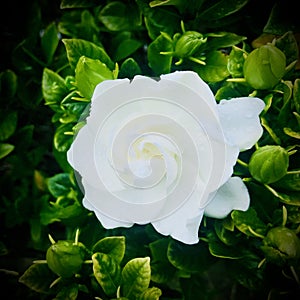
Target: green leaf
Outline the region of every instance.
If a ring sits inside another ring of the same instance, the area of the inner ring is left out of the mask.
[[[51,70],[47,68],[45,68],[43,72],[42,83],[42,89],[43,95],[46,105],[59,105],[63,98],[68,94],[68,90],[65,84],[65,82],[63,78],[58,74]]]
[[[207,42],[203,45],[206,52],[208,52],[214,50],[218,50],[224,48],[231,47],[242,42],[243,41],[247,39],[245,36],[238,35],[234,33],[228,32],[218,32],[216,33],[209,33],[207,34],[208,38]]]
[[[69,135],[72,131],[74,124],[68,123],[70,124],[63,124],[59,126],[56,130],[54,137],[54,145],[56,149],[60,152],[66,152],[69,148],[72,143],[73,139],[73,135]]]
[[[153,0],[155,1],[151,1],[149,4],[150,7],[155,7],[159,6],[172,5],[176,6],[181,13],[190,5],[194,3],[189,3],[191,2],[190,0],[188,4],[188,2],[184,0]],[[200,2],[202,2],[201,0]]]
[[[92,249],[93,253],[98,252],[100,252],[108,255],[113,258],[116,262],[120,264],[125,254],[125,237],[123,236],[114,236],[112,237],[106,237],[100,240],[94,245]]]
[[[149,37],[153,40],[157,38],[163,31],[171,36],[180,31],[180,22],[182,18],[178,13],[178,12],[175,8],[171,7],[166,8],[162,7],[155,7],[151,8],[147,0],[136,0],[137,4],[139,5],[140,9],[144,16],[145,23],[146,29],[147,27]]]
[[[41,44],[42,50],[48,64],[52,61],[54,54],[57,48],[59,42],[58,31],[54,22],[52,22],[45,30],[41,38]]]
[[[70,191],[73,187],[73,185],[70,179],[70,174],[66,173],[60,173],[62,174],[57,174],[47,179],[47,184],[49,192],[51,193],[53,197],[57,198],[61,196],[64,196],[68,195]]]
[[[215,3],[215,4],[211,6],[200,14],[199,17],[200,18],[204,20],[209,20],[209,21],[213,20],[217,20],[230,15],[238,11],[247,4],[249,0],[222,0]]]
[[[148,59],[148,63],[151,69],[158,75],[170,73],[172,61],[172,56],[170,55],[164,55],[160,53],[163,52],[172,52],[174,47],[173,48],[173,44],[172,40],[167,37],[166,34],[160,34],[154,41],[149,44],[148,49],[147,55]]]
[[[19,282],[25,285],[31,289],[39,293],[49,293],[49,288],[51,284],[54,280],[56,275],[49,269],[47,264],[32,264],[21,276],[19,279]]]
[[[118,76],[120,78],[127,78],[131,79],[136,75],[142,74],[142,71],[140,67],[136,61],[132,58],[128,58],[122,63]]]
[[[15,146],[7,143],[0,143],[0,159],[4,158],[6,156],[14,150]]]
[[[75,283],[74,283],[70,285],[64,285],[62,288],[53,300],[76,300],[78,296],[78,293],[79,289],[77,284]]]
[[[151,280],[156,283],[163,284],[167,284],[177,279],[178,275],[178,269],[176,269],[168,260],[167,262],[163,261],[157,261],[155,262],[151,262]]]
[[[276,35],[280,35],[284,34],[289,31],[298,32],[299,32],[300,26],[299,28],[298,16],[297,12],[292,10],[293,5],[290,10],[288,5],[288,7],[287,8],[286,3],[280,1],[276,1],[273,5],[272,9],[266,24],[262,31],[265,33],[270,33]]]
[[[300,78],[298,78],[294,81],[293,92],[293,101],[296,111],[296,112],[300,114]]]
[[[299,206],[300,206],[300,203],[299,192],[290,192],[287,194],[288,193],[279,192],[272,188],[271,186],[265,185],[268,190],[283,203],[288,205]]]
[[[80,57],[84,56],[93,59],[97,59],[103,63],[110,69],[112,70],[114,68],[114,64],[106,52],[102,47],[90,42],[83,39],[64,39],[62,40],[66,48],[68,60],[70,65],[73,70],[76,66],[80,58]]]
[[[206,65],[204,66],[198,64],[194,66],[193,67],[193,68],[199,75],[204,81],[212,83],[221,81],[228,77],[230,74],[227,67],[228,59],[229,58],[220,51],[212,51],[207,54],[205,62],[206,62]]]
[[[234,210],[231,214],[232,219],[236,227],[242,232],[248,236],[253,237],[258,237],[259,235],[264,236],[267,230],[267,227],[264,222],[262,222],[260,218],[257,215],[256,211],[251,207],[246,211],[245,212],[241,211]]]
[[[60,6],[61,9],[74,8],[86,8],[94,6],[97,2],[94,0],[62,0]]]
[[[79,90],[84,97],[88,99],[92,97],[95,87],[101,82],[105,80],[114,79],[113,72],[107,67],[105,63],[104,63],[99,60],[93,59],[87,58],[89,57],[82,56],[79,60],[76,67],[75,72],[76,85]]]
[[[209,250],[211,254],[212,255],[219,258],[234,259],[240,259],[245,256],[244,255],[241,250],[237,247],[231,247],[226,245],[219,241],[215,240],[213,241],[209,241]]]
[[[205,243],[201,242],[197,244],[193,245],[188,245],[172,240],[171,240],[168,246],[168,250],[167,254],[168,258],[172,265],[179,269],[183,271],[192,273],[195,272],[199,272],[205,268],[211,261],[211,257],[210,257]]]
[[[299,51],[297,41],[292,31],[289,31],[280,37],[276,39],[275,44],[285,55],[287,59],[287,65],[297,60],[298,60]]]
[[[162,294],[162,292],[159,288],[155,287],[154,287],[146,289],[141,295],[140,295],[138,299],[141,300],[158,300]]]
[[[233,77],[242,78],[243,76],[243,66],[245,59],[245,54],[243,50],[239,48],[234,46],[231,51],[228,58],[228,70],[231,76]]]
[[[248,84],[243,83],[229,82],[225,82],[222,86],[222,87],[218,89],[215,95],[216,100],[219,101],[223,99],[230,99],[236,97],[242,97],[249,94],[252,90],[249,86]]]
[[[0,93],[1,97],[5,98],[9,98],[14,97],[14,96],[16,93],[18,84],[18,80],[17,76],[14,72],[14,71],[8,69],[0,73]]]
[[[101,286],[106,294],[110,296],[116,294],[121,278],[121,269],[119,264],[115,261],[113,257],[104,253],[94,253],[92,256],[93,265],[93,269],[94,275],[97,281]]]
[[[13,112],[4,113],[4,112],[1,114],[0,119],[0,141],[2,141],[6,140],[13,135],[16,129],[17,125],[18,116],[17,111],[13,111]]]
[[[86,209],[84,209],[77,199],[62,196],[56,199],[56,202],[49,202],[49,199],[46,197],[41,200],[43,200],[42,207],[40,211],[40,220],[43,225],[47,225],[56,222],[64,221],[65,222],[70,221],[75,222],[74,224],[78,225],[77,223],[81,221],[85,218],[88,213]]]
[[[289,136],[296,139],[300,139],[300,132],[297,132],[293,130],[290,128],[284,127],[286,128],[283,128],[284,133]]]
[[[155,240],[155,241],[149,244],[150,252],[151,250],[152,260],[155,261],[163,262],[168,262],[167,252],[170,240],[165,238],[163,238],[161,239]]]
[[[34,125],[27,125],[23,127],[18,129],[14,136],[14,139],[18,141],[16,145],[17,148],[15,149],[18,151],[27,151],[33,141]]]
[[[120,1],[112,1],[105,6],[100,12],[98,18],[109,30],[114,31],[123,31],[137,29],[142,23],[141,15],[138,8],[135,4],[131,3],[124,3]]]
[[[215,220],[214,224],[214,228],[216,233],[218,237],[225,245],[230,246],[236,245],[238,241],[238,237],[236,235],[236,233],[230,230],[226,229],[224,225],[223,226],[224,220]],[[234,224],[233,225],[234,227]]]
[[[121,294],[125,297],[133,300],[137,300],[142,293],[149,287],[151,276],[150,259],[148,256],[143,258],[135,258],[129,261],[124,267],[122,271]]]
[[[142,46],[143,44],[142,42],[135,39],[130,38],[122,40],[116,49],[113,56],[115,61],[119,61],[126,58],[132,54]]]

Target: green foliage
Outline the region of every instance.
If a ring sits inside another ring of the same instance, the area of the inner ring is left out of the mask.
[[[33,1],[22,14],[25,20],[22,24],[11,18],[10,24],[21,24],[15,33],[8,25],[8,43],[3,43],[4,54],[0,72],[0,175],[1,196],[0,200],[1,228],[1,278],[9,290],[8,297],[12,299],[125,299],[131,300],[184,299],[296,299],[299,295],[300,162],[299,157],[300,117],[300,82],[298,25],[293,23],[293,5],[285,5],[290,17],[286,19],[280,1],[266,1],[262,3],[252,0],[231,1],[135,0],[119,1],[64,0],[48,2]],[[242,152],[233,174],[241,177],[247,185],[251,199],[250,209],[245,212],[234,211],[222,221],[204,217],[199,232],[199,244],[185,245],[156,233],[150,225],[137,225],[127,229],[105,230],[93,214],[82,206],[83,193],[66,158],[66,154],[78,130],[84,123],[95,86],[102,81],[120,78],[132,78],[138,74],[156,77],[176,70],[194,70],[209,84],[218,101],[235,97],[256,96],[264,100],[266,106],[260,117],[264,131],[255,148]],[[60,239],[49,246],[48,233]],[[76,228],[80,228],[80,243],[75,236]]]

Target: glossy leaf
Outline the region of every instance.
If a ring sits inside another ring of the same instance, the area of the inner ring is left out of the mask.
[[[17,76],[15,72],[9,69],[0,73],[0,93],[1,97],[10,98],[14,96],[15,96],[17,89],[18,83],[17,79],[18,80]]]
[[[228,1],[229,0],[220,0],[222,1],[218,1],[200,14],[200,18],[206,20],[217,20],[232,14],[238,11],[244,6],[248,3],[249,0],[240,0],[236,1],[232,0]]]
[[[97,252],[92,255],[93,267],[93,272],[96,279],[103,289],[107,295],[112,295],[116,294],[120,282],[121,276],[121,269],[119,264],[115,261],[113,257],[104,253]]]
[[[146,289],[141,295],[140,295],[138,299],[141,300],[158,300],[162,294],[162,292],[159,288],[155,287],[154,287]]]
[[[70,65],[73,70],[76,66],[80,58],[80,57],[84,56],[89,58],[92,59],[97,59],[108,66],[108,68],[112,70],[114,68],[114,64],[106,52],[103,48],[103,47],[97,45],[91,42],[81,39],[64,39],[62,40],[66,48],[67,55]]]
[[[141,18],[140,13],[137,6],[132,3],[124,3],[120,1],[112,1],[105,6],[100,12],[99,19],[109,30],[114,31],[122,31],[135,29],[141,25]]]
[[[76,85],[80,92],[85,98],[89,99],[92,97],[95,87],[100,83],[105,80],[114,79],[113,73],[107,66],[107,65],[99,60],[93,59],[83,56],[81,56],[76,66],[75,74]]]
[[[207,56],[205,61],[206,65],[205,66],[199,65],[193,66],[193,68],[200,76],[204,81],[214,83],[214,82],[218,82],[223,80],[229,76],[229,72],[227,68],[228,58],[222,52],[218,51],[212,51],[214,52],[209,52]]]
[[[5,157],[14,150],[15,146],[11,144],[5,143],[0,143],[0,159],[4,158]]]
[[[3,113],[0,117],[0,141],[4,141],[6,140],[13,135],[17,127],[18,115],[19,114],[15,111],[11,111],[13,112]]]
[[[46,28],[42,36],[41,40],[41,44],[43,52],[44,55],[47,63],[49,64],[52,60],[55,52],[57,48],[59,42],[59,38],[58,31],[54,22],[53,22]]]
[[[46,105],[59,105],[60,101],[67,95],[68,91],[67,87],[66,87],[64,79],[58,74],[55,72],[47,68],[45,68],[43,72],[42,83],[42,89],[43,95]]]
[[[125,254],[125,237],[123,236],[114,236],[112,237],[106,237],[100,240],[94,245],[92,250],[94,253],[97,252],[103,253],[108,255],[113,258],[116,262],[120,264]]]
[[[122,271],[121,294],[127,298],[134,300],[139,299],[140,295],[149,287],[151,275],[150,260],[149,256],[144,258],[135,258],[129,261],[124,267]]]
[[[257,234],[259,235],[263,235],[266,233],[267,227],[258,217],[256,212],[253,208],[249,208],[246,212],[240,211],[234,211],[230,214],[236,227],[242,232],[248,236],[253,237],[257,237],[256,233]]]
[[[167,254],[168,258],[172,265],[181,270],[187,272],[200,272],[210,262],[210,258],[207,249],[206,244],[200,243],[193,245],[187,245],[171,240],[168,246],[168,250]]]
[[[53,282],[56,277],[56,275],[49,269],[47,264],[33,264],[19,277],[19,282],[25,284],[26,286],[39,293],[48,293],[50,284]]]
[[[152,42],[149,45],[147,54],[148,58],[148,63],[152,70],[158,75],[169,73],[171,69],[172,60],[172,56],[170,55],[164,55],[160,53],[162,52],[166,52],[173,51],[173,44],[171,40],[167,38],[165,34],[161,34]]]

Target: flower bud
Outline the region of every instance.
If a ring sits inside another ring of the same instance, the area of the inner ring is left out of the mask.
[[[78,273],[81,268],[85,258],[86,251],[84,245],[81,243],[76,244],[72,241],[67,241],[59,241],[49,247],[46,254],[46,258],[49,268],[55,273],[59,276],[66,278],[71,277],[75,274]]]
[[[248,83],[255,89],[270,89],[274,87],[280,80],[283,76],[285,72],[286,62],[286,58],[284,53],[279,49],[273,45],[269,43],[258,48],[252,51],[248,56],[245,61],[243,69],[245,78]]]
[[[263,244],[262,248],[261,248],[265,255],[267,260],[268,260],[279,265],[283,265],[287,263],[291,265],[295,264],[300,257],[300,240],[294,231],[290,229],[283,226],[275,227],[270,229],[267,235],[263,240]]]
[[[198,49],[202,44],[206,42],[207,38],[204,38],[202,34],[198,32],[194,31],[188,31],[184,33],[183,33],[176,43],[175,49],[175,53],[179,58],[183,58],[192,56]]]
[[[249,165],[249,169],[250,173],[253,177],[255,179],[262,183],[269,184],[277,181],[286,175],[289,163],[289,154],[285,149],[280,146],[271,145],[267,145],[260,148],[255,151],[252,155],[250,159]]]

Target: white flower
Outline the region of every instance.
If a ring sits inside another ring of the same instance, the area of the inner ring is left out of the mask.
[[[164,235],[170,235],[175,239],[188,244],[198,243],[198,231],[203,215],[218,218],[224,218],[233,210],[247,210],[249,206],[249,195],[246,187],[239,177],[231,177],[239,152],[251,148],[262,135],[262,128],[259,121],[259,115],[265,106],[261,99],[248,97],[222,100],[218,105],[210,88],[196,73],[189,71],[178,71],[170,74],[162,75],[159,81],[143,76],[137,76],[131,81],[127,79],[108,80],[101,83],[95,89],[91,103],[90,114],[86,121],[86,125],[80,130],[67,154],[68,160],[75,170],[79,172],[84,192],[83,204],[87,209],[92,210],[105,228],[129,227],[135,224],[144,224],[151,223],[157,231]]]

